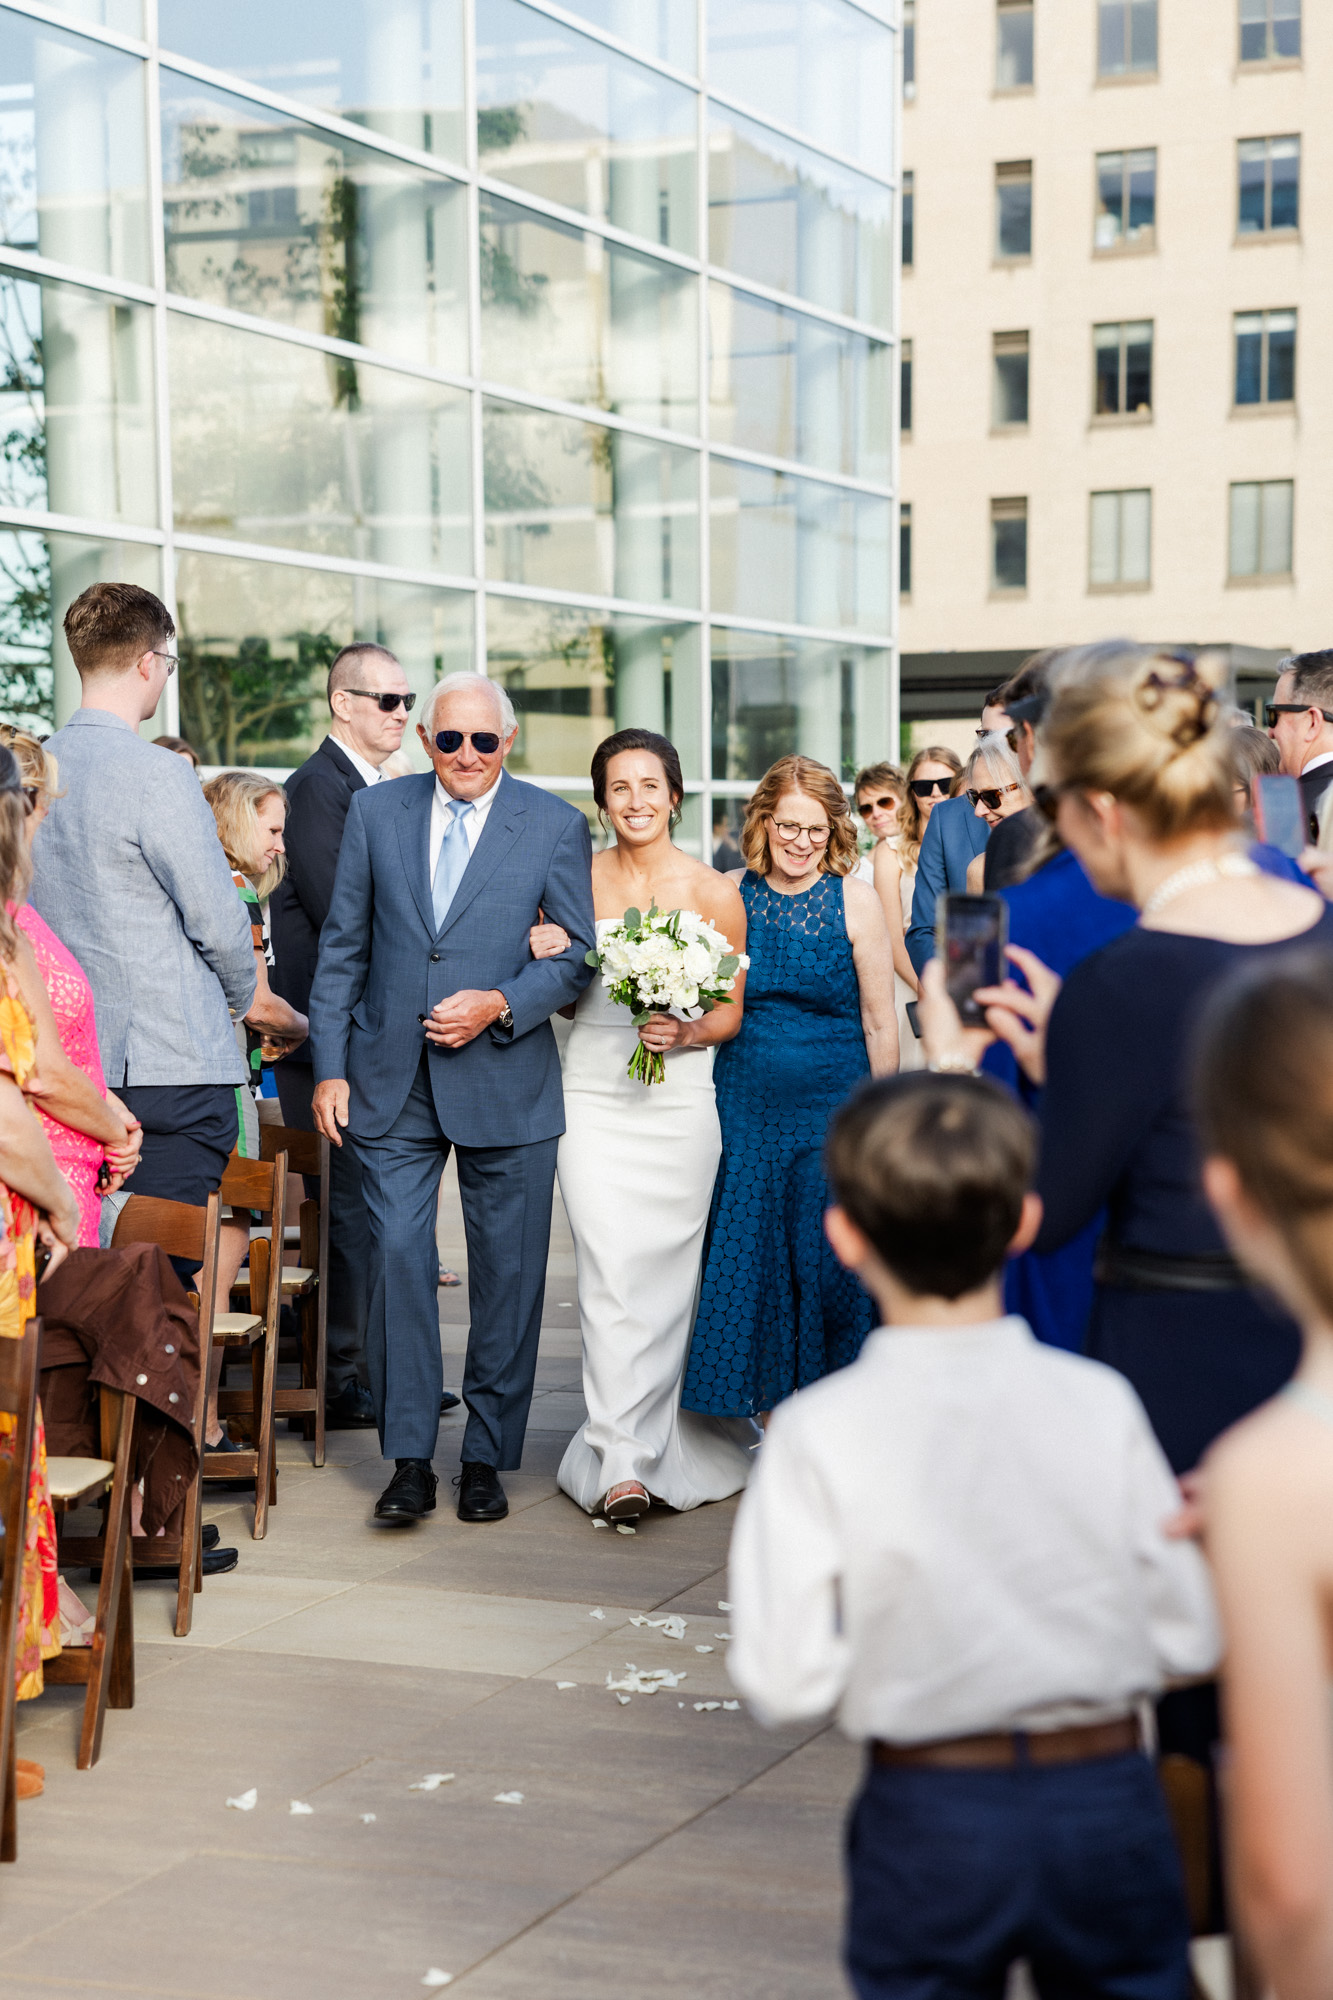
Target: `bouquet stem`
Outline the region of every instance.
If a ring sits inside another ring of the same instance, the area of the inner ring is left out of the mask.
[[[650,1050],[639,1041],[627,1067],[627,1074],[632,1078],[638,1077],[646,1086],[665,1081],[666,1074],[664,1053]]]

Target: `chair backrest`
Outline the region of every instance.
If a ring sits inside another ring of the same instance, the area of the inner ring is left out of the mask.
[[[153,1242],[169,1256],[191,1261],[200,1272],[199,1291],[191,1294],[199,1313],[200,1329],[199,1385],[191,1424],[197,1445],[202,1443],[216,1298],[221,1198],[213,1192],[204,1208],[159,1198],[130,1196],[119,1212],[112,1240],[113,1249],[137,1242]]]
[[[259,1131],[261,1160],[273,1162],[280,1152],[287,1152],[289,1171],[321,1180],[321,1200],[324,1196],[324,1184],[329,1170],[329,1141],[320,1134],[283,1126],[262,1124]]]
[[[241,1158],[233,1152],[223,1176],[220,1199],[234,1207],[258,1212],[268,1225],[270,1237],[252,1236],[249,1255],[251,1311],[264,1316],[275,1338],[281,1301],[282,1230],[285,1210],[288,1163],[286,1151],[279,1151],[272,1163]]]
[[[0,1457],[0,1518],[4,1524],[3,1567],[0,1571],[0,1792],[3,1786],[14,1714],[18,1617],[21,1595],[31,1457],[36,1412],[41,1321],[35,1317],[29,1321],[20,1339],[0,1337],[0,1411],[14,1419],[12,1450]]]

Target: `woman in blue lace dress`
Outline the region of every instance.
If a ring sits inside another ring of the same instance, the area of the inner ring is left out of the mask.
[[[741,842],[749,867],[737,875],[747,914],[746,1012],[740,1034],[720,1048],[713,1073],[724,1148],[712,1202],[697,1317],[682,1391],[683,1407],[721,1417],[761,1416],[793,1392],[855,1359],[877,1316],[856,1278],[838,1265],[823,1235],[823,1215],[829,1199],[821,1158],[830,1114],[867,1074],[883,1075],[897,1069],[898,1045],[891,946],[879,900],[871,886],[852,877],[857,839],[846,798],[830,770],[808,758],[790,755],[773,766],[750,800]]]

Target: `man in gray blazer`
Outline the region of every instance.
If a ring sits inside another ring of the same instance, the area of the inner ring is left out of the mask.
[[[359,1154],[371,1234],[370,1299],[366,1351],[383,1452],[397,1468],[375,1511],[377,1519],[401,1525],[434,1510],[437,1481],[430,1465],[437,1439],[442,1381],[435,1230],[440,1169],[454,1147],[469,1251],[470,1326],[463,1389],[467,1410],[457,1511],[463,1521],[498,1521],[509,1509],[497,1472],[520,1465],[540,1333],[557,1141],[565,1126],[560,1068],[549,1016],[576,998],[591,976],[584,957],[595,941],[588,825],[580,811],[502,770],[518,726],[505,690],[482,676],[456,673],[437,684],[418,728],[435,772],[359,791],[351,801],[310,1000],[315,1122],[335,1146],[348,1136]],[[542,915],[568,932],[570,944],[560,956],[533,958],[528,932]]]
[[[33,904],[81,965],[93,989],[100,1054],[107,1083],[141,1121],[145,1138],[132,1192],[203,1205],[218,1186],[239,1130],[236,1091],[246,1077],[232,1022],[252,1003],[257,980],[251,930],[197,777],[187,760],[140,738],[137,727],[153,715],[175,664],[173,621],[159,598],[136,585],[100,581],[74,600],[63,627],[82,685],[82,705],[45,746],[58,760],[61,787],[34,848]]]

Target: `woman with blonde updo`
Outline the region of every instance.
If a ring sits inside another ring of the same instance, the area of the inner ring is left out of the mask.
[[[736,873],[747,921],[745,1015],[739,1034],[720,1048],[713,1071],[723,1147],[708,1226],[701,1291],[682,1395],[684,1408],[728,1419],[763,1415],[796,1390],[855,1359],[876,1317],[869,1296],[836,1262],[822,1232],[828,1196],[821,1157],[829,1116],[862,1077],[895,1071],[898,1059],[892,953],[876,891],[853,876],[858,842],[848,803],[834,773],[810,758],[788,755],[772,766],[749,801],[740,843],[749,867]]]

